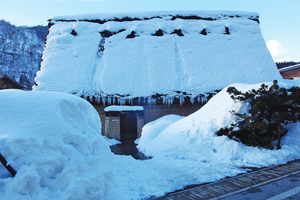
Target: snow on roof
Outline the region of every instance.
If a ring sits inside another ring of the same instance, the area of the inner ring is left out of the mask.
[[[300,64],[298,64],[294,65],[285,67],[279,69],[279,72],[283,72],[292,70],[297,69],[299,69],[300,68]]]
[[[112,98],[118,100],[120,104],[137,97],[148,97],[159,96],[167,100],[189,96],[191,100],[223,88],[230,84],[238,82],[253,83],[282,79],[262,37],[258,21],[258,14],[246,12],[220,11],[177,11],[169,12],[110,13],[55,17],[50,20],[52,24],[47,39],[46,47],[43,54],[41,69],[37,74],[36,80],[37,86],[33,86],[33,90],[54,91],[65,92],[92,98],[99,102],[104,102]]]
[[[141,106],[109,106],[105,108],[104,111],[107,112],[115,111],[119,112],[126,111],[142,111],[145,109]]]
[[[191,19],[192,16],[194,19],[211,20],[215,20],[233,18],[244,18],[253,20],[259,22],[259,14],[254,12],[229,11],[221,10],[223,11],[161,11],[139,12],[120,12],[100,13],[88,14],[68,15],[64,15],[52,17],[48,20],[51,23],[55,23],[58,21],[88,21],[100,23],[105,23],[108,21],[129,21],[148,20],[156,18],[171,20],[175,20],[177,18],[187,18]]]

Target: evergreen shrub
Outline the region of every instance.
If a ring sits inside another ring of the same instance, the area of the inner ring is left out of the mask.
[[[253,89],[243,93],[234,87],[230,87],[226,90],[235,102],[240,101],[238,102],[248,103],[250,106],[248,113],[238,113],[232,109],[231,113],[237,117],[236,121],[229,126],[219,129],[216,134],[220,136],[226,135],[231,139],[241,142],[248,146],[257,146],[270,149],[274,149],[274,144],[277,138],[277,149],[281,149],[280,142],[281,137],[287,133],[287,131],[284,126],[291,123],[295,123],[300,121],[300,89],[298,86],[294,86],[288,89],[279,86],[277,80],[273,80],[273,86],[269,87],[263,83],[259,89]]]

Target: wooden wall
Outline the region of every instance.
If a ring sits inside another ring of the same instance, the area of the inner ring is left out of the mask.
[[[291,70],[287,71],[281,72],[280,73],[284,79],[293,79],[300,78],[300,68]]]
[[[150,105],[143,105],[144,109],[144,116],[142,116],[138,115],[137,120],[137,125],[138,137],[142,136],[141,135],[142,127],[147,123],[169,114],[174,114],[182,116],[187,116],[195,112],[200,109],[203,105],[193,104],[195,105],[189,104],[191,103],[181,105],[176,103],[177,104],[167,105],[162,104]],[[109,117],[105,116],[105,114],[104,110],[105,106],[97,104],[98,105],[94,105],[95,108],[99,114],[101,119],[102,129],[101,131],[102,135],[106,135],[107,137],[114,138],[119,140],[120,138],[120,118],[118,117],[111,116]],[[105,126],[106,123],[106,128]]]

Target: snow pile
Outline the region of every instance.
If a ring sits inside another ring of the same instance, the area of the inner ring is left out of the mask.
[[[106,141],[109,145],[110,146],[116,145],[117,144],[121,144],[121,142],[116,139],[112,139],[108,138],[105,136],[103,136]]]
[[[179,12],[125,13],[101,14],[57,17],[52,19],[52,25],[49,32],[40,70],[37,75],[36,82],[39,86],[34,86],[34,90],[47,91],[57,91],[69,93],[91,98],[99,102],[111,104],[117,100],[119,104],[124,104],[128,100],[138,97],[150,97],[160,95],[168,102],[175,96],[179,98],[189,96],[192,101],[203,94],[205,95],[216,90],[220,90],[234,82],[255,83],[282,79],[262,37],[258,21],[258,14],[245,12],[221,11],[201,11]]]
[[[172,115],[167,115],[160,118],[152,122],[147,123],[142,129],[142,137],[139,139],[138,144],[139,144],[138,147],[141,151],[144,151],[143,147],[146,147],[152,140],[156,138],[159,133],[160,133],[167,127],[171,124],[183,118],[182,116],[176,115],[170,114]]]
[[[117,141],[107,139],[99,135],[100,125],[100,120],[97,113],[86,101],[67,94],[43,92],[0,91],[0,122],[0,151],[17,171],[15,178],[4,178],[5,174],[0,174],[0,195],[2,199],[120,199],[124,200],[141,199],[157,196],[180,189],[187,185],[207,183],[248,171],[242,167],[260,167],[281,164],[296,159],[300,159],[300,123],[289,125],[289,132],[282,138],[282,150],[269,150],[260,148],[250,147],[229,139],[225,136],[219,137],[215,136],[215,132],[220,128],[231,123],[234,119],[229,110],[247,111],[247,106],[234,103],[224,89],[210,100],[203,108],[191,115],[184,118],[174,115],[165,116],[144,126],[138,147],[148,155],[153,156],[150,160],[136,160],[130,156],[113,155],[109,150],[108,143],[112,145]],[[258,88],[261,84],[250,85],[246,84],[233,84],[240,90],[244,91],[254,88]],[[292,81],[290,82],[279,82],[281,86],[288,87],[294,84],[300,85],[300,81]]]
[[[95,110],[89,103],[82,99],[72,95],[60,93],[48,92],[27,92],[16,90],[2,90],[0,93],[0,119],[1,123],[0,128],[0,152],[17,172],[15,178],[4,178],[0,179],[0,196],[5,199],[115,199],[114,188],[113,165],[112,160],[113,156],[109,148],[108,144],[103,138],[100,133],[101,128],[99,116]]]
[[[287,135],[282,139],[282,150],[269,150],[260,148],[248,147],[235,141],[229,139],[226,136],[218,137],[215,134],[219,128],[226,126],[233,122],[235,118],[229,111],[234,110],[241,112],[245,112],[247,108],[246,104],[235,103],[226,92],[227,88],[225,88],[208,102],[205,106],[195,113],[172,124],[160,132],[154,134],[155,138],[149,143],[140,143],[138,147],[148,156],[161,157],[168,157],[176,159],[195,160],[212,165],[216,164],[233,165],[236,167],[243,167],[247,166],[258,167],[280,164],[300,157],[300,135],[296,132],[300,132],[300,123],[290,125],[290,130]],[[258,88],[261,84],[252,85],[244,84],[233,84],[238,90],[247,91],[253,88]],[[290,87],[289,83],[280,83],[279,86]],[[150,133],[145,132],[140,139],[142,142],[144,135],[148,138]],[[151,128],[148,132],[152,131]]]

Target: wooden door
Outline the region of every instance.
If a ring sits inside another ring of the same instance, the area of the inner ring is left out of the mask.
[[[132,141],[136,139],[137,139],[137,113],[135,112],[128,112],[128,113],[120,115],[120,127],[121,137],[121,141]]]

